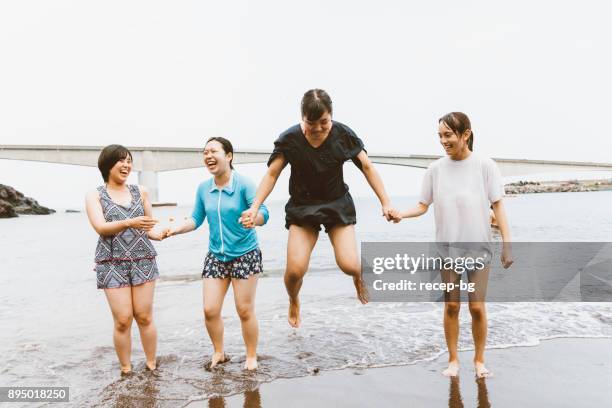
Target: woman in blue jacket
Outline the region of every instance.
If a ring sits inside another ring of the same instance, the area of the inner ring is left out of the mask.
[[[205,325],[214,347],[210,367],[214,368],[218,364],[228,361],[224,353],[223,338],[224,329],[221,313],[224,298],[231,282],[233,289],[236,309],[241,321],[242,331],[246,349],[245,369],[252,370],[257,368],[258,323],[255,314],[255,300],[257,275],[262,272],[262,257],[254,227],[264,225],[268,219],[268,211],[264,206],[255,219],[241,218],[241,213],[251,207],[256,191],[256,186],[251,180],[233,170],[233,147],[227,139],[220,137],[213,137],[207,141],[204,151],[204,164],[213,177],[201,183],[197,190],[194,209],[191,217],[181,226],[168,232],[167,237],[192,231],[201,226],[206,218],[209,225],[209,251],[205,259],[203,271],[203,292]]]

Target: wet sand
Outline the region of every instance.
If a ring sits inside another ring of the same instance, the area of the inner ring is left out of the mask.
[[[446,354],[434,361],[403,366],[355,370],[328,371],[307,377],[277,380],[246,393],[229,397],[220,397],[188,404],[188,408],[207,407],[352,407],[398,406],[423,407],[565,407],[612,407],[612,339],[556,339],[544,341],[537,346],[487,350],[487,365],[495,374],[493,378],[476,381],[471,363],[473,351],[459,353],[462,364],[459,379],[453,380],[444,377],[439,373],[445,366]]]

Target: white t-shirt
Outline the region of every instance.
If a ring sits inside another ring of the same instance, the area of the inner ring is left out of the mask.
[[[502,198],[504,191],[501,175],[497,166],[493,160],[472,153],[465,160],[453,160],[447,156],[438,159],[429,166],[424,176],[421,195],[419,201],[427,205],[434,203],[436,234],[436,242],[491,242],[490,211],[490,205]]]

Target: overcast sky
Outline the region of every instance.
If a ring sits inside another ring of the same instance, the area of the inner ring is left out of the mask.
[[[362,137],[370,153],[443,154],[437,140],[437,118],[452,110],[464,111],[472,118],[476,150],[493,157],[505,157],[610,162],[612,145],[609,128],[612,61],[610,50],[610,7],[602,1],[516,1],[512,2],[466,1],[403,2],[399,1],[254,1],[212,2],[180,1],[2,1],[0,7],[0,144],[30,144],[198,146],[209,136],[225,136],[239,149],[270,149],[277,134],[298,121],[300,96],[313,86],[328,90],[334,102],[334,118],[349,125]],[[32,165],[0,160],[0,183],[36,186],[36,171],[47,171],[50,165]],[[73,181],[78,191],[80,183],[99,183],[95,170],[54,165],[48,174]],[[201,173],[186,172],[181,177],[202,177]],[[410,174],[420,181],[419,171]],[[160,178],[171,180],[172,172]]]

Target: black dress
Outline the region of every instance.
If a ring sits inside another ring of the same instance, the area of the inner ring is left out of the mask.
[[[283,132],[275,142],[275,147],[268,161],[268,167],[274,159],[282,154],[291,166],[289,185],[290,198],[285,207],[286,215],[286,229],[292,224],[313,228],[319,232],[322,223],[327,233],[334,225],[347,225],[356,223],[356,215],[354,203],[343,178],[343,163],[351,159],[355,165],[362,168],[357,156],[364,148],[363,143],[349,127],[333,120],[329,135],[319,147],[315,148],[309,144],[299,124]]]

